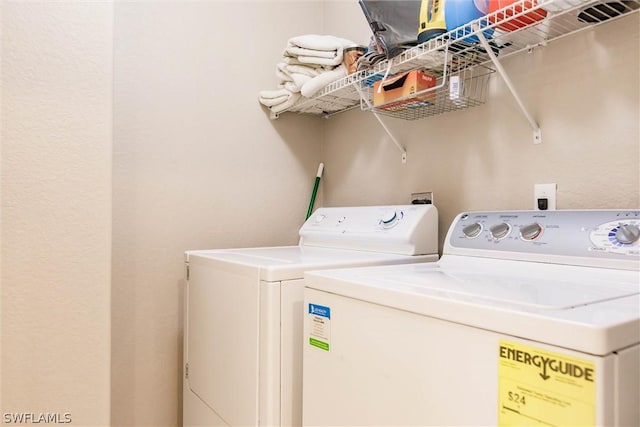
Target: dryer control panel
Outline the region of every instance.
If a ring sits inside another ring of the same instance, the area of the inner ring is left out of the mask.
[[[438,215],[435,205],[404,205],[318,208],[303,225],[300,230],[301,244],[307,246],[315,246],[412,255],[433,254],[437,253],[438,235]]]
[[[505,211],[467,212],[459,214],[452,223],[445,242],[444,254],[452,254],[585,265],[638,269],[640,265],[640,210],[558,210],[554,211]]]

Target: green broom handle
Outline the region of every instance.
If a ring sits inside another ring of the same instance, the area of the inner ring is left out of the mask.
[[[324,167],[324,163],[320,163],[319,166],[315,180],[313,189],[308,209],[307,213],[306,218],[307,219],[311,216],[313,209],[317,192],[323,171]]]

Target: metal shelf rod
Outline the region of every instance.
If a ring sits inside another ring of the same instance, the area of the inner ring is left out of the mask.
[[[361,99],[365,101],[369,109],[371,109],[375,117],[388,135],[394,144],[398,149],[401,153],[401,157],[402,163],[406,163],[407,159],[407,154],[406,150],[398,141],[389,129],[376,111],[372,110],[372,106],[368,98],[363,95],[360,87],[356,85],[356,89],[359,94]]]
[[[493,64],[505,83],[533,130],[534,144],[540,144],[542,141],[540,128],[538,124],[529,112],[522,101],[508,75],[481,31],[480,32],[477,24],[473,24],[474,31]]]
[[[390,131],[377,112],[373,111],[373,113],[375,117],[384,129],[391,139],[392,141],[401,152],[401,159],[402,163],[406,163],[407,159],[407,154],[406,150],[397,140]]]

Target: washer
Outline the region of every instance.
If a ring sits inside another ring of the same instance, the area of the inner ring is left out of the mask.
[[[300,244],[296,246],[195,251],[186,251],[187,281],[184,345],[185,375],[183,386],[185,426],[209,426],[213,425],[256,426],[301,425],[303,286],[303,271],[315,269],[437,261],[437,209],[432,205],[331,208],[318,208],[300,229]]]
[[[407,425],[511,426],[520,425],[640,426],[640,259],[638,241],[640,233],[640,211],[523,211],[462,213],[455,218],[445,239],[443,257],[436,263],[306,272],[304,296],[306,316],[304,327],[303,424],[308,426]]]

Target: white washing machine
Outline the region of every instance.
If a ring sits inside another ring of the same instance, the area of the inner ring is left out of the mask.
[[[318,208],[300,229],[301,243],[297,246],[191,251],[186,252],[187,274],[184,345],[185,374],[183,385],[184,401],[184,426],[258,426],[301,425],[303,287],[305,270],[314,269],[437,261],[437,209],[432,205],[331,208]]]
[[[447,234],[443,255],[437,263],[315,271],[305,273],[305,313],[303,362],[303,426],[425,426],[429,425],[486,426],[546,425],[561,426],[640,426],[640,255],[639,245],[640,211],[599,211],[527,211],[462,213],[456,217]]]

